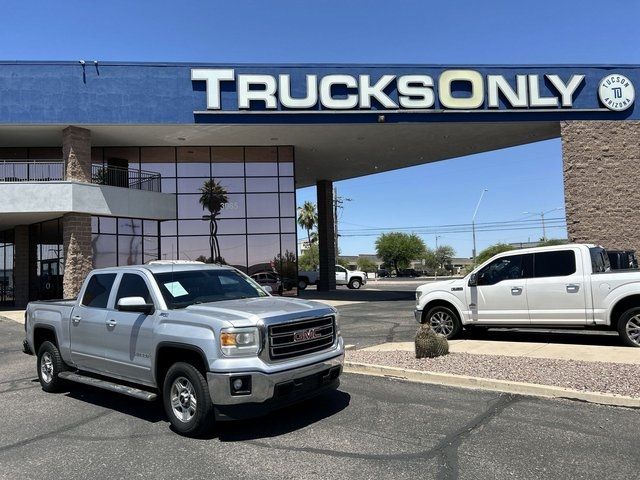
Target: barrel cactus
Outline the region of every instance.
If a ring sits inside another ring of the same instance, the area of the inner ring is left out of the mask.
[[[433,331],[429,324],[422,324],[417,331],[415,338],[415,350],[416,358],[431,358],[449,354],[449,347],[447,339],[443,336],[438,334]]]

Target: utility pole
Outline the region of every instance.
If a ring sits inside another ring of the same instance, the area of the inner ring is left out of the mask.
[[[472,219],[472,225],[473,247],[473,263],[475,266],[476,260],[476,246],[475,223],[475,219],[480,205],[484,195],[488,190],[487,188],[483,189],[480,197],[476,206]]]
[[[546,241],[547,237],[546,237],[545,214],[550,213],[558,210],[562,210],[562,207],[558,207],[553,209],[545,211],[539,212],[523,212],[523,215],[539,215],[541,218],[542,230],[543,234],[542,237],[542,241]]]
[[[434,252],[436,256],[436,267],[435,271],[434,280],[437,280],[437,277],[438,269],[440,265],[438,262],[437,252],[438,248],[438,238],[441,238],[441,236],[436,234],[435,237],[435,252]]]
[[[338,220],[338,209],[343,207],[343,203],[348,201],[352,201],[352,198],[339,197],[337,193],[337,189],[334,185],[333,192],[333,198],[334,220],[334,240],[336,259],[339,255],[339,243]]]

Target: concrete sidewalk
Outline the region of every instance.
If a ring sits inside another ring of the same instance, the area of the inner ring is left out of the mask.
[[[17,322],[21,324],[24,324],[24,316],[25,310],[0,310],[0,317],[8,318],[9,319]]]
[[[640,365],[640,349],[622,346],[576,345],[548,343],[514,342],[479,340],[462,340],[449,340],[450,352],[459,353],[521,357],[556,359],[565,360],[575,360],[595,362],[607,362]],[[414,342],[391,342],[364,348],[363,351],[414,351]]]

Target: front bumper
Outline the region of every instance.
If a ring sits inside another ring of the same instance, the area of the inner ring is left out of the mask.
[[[422,315],[423,311],[416,308],[415,310],[414,308],[414,315],[415,319],[418,323],[422,323]]]
[[[246,415],[235,415],[236,407],[244,406],[248,407],[270,406],[280,406],[313,396],[329,388],[337,388],[344,359],[344,353],[324,361],[302,367],[273,373],[266,373],[257,371],[249,372],[227,372],[223,373],[207,372],[207,380],[211,397],[218,411],[223,417],[238,418]],[[243,395],[231,395],[231,381],[232,377],[250,377],[251,392]]]

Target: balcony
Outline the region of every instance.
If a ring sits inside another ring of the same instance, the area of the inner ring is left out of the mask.
[[[155,192],[161,192],[161,175],[156,172],[112,166],[92,165],[91,176],[91,183],[95,184]],[[55,160],[31,161],[0,160],[0,182],[43,182],[62,181],[66,180],[64,162]]]
[[[161,193],[161,175],[158,173],[112,166],[92,165],[91,182],[81,182],[66,179],[64,163],[57,160],[19,161],[13,160],[0,160],[0,230],[20,225],[33,223],[59,217],[67,213],[82,213],[91,215],[161,220],[176,219],[176,203],[174,194]]]

